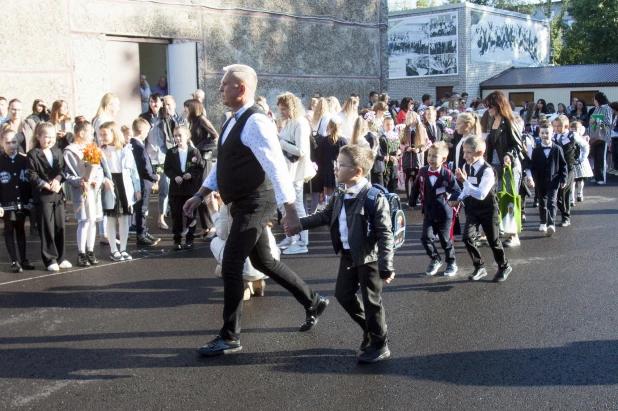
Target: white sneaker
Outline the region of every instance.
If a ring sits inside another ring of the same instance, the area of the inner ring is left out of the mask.
[[[539,229],[540,232],[544,232],[546,233],[548,228],[546,224],[540,224]]]
[[[296,242],[290,246],[281,253],[288,255],[293,254],[297,254],[308,253],[308,251],[307,246],[299,242]]]
[[[68,260],[64,260],[63,262],[59,264],[59,268],[64,268],[62,269],[71,268],[72,266],[72,265]]]
[[[285,249],[289,247],[295,243],[296,242],[294,238],[295,237],[287,237],[279,243],[278,242],[277,247],[281,249]]]
[[[555,233],[555,226],[551,225],[547,227],[547,236],[550,237]]]
[[[48,265],[46,270],[55,272],[59,271],[59,265],[55,263]]]
[[[596,184],[599,185],[606,185],[606,182],[604,181],[597,181]]]
[[[516,247],[521,245],[518,237],[513,237],[515,238],[510,238],[502,242],[503,246],[506,247]]]

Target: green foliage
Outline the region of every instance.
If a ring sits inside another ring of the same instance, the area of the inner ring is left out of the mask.
[[[584,64],[618,62],[618,48],[615,35],[618,31],[618,0],[569,0],[568,11],[575,21],[564,33],[564,47],[561,51],[558,61],[559,64]]]
[[[418,0],[416,4],[416,6],[417,8],[432,7],[436,6],[436,1],[434,0]]]
[[[554,58],[553,61],[556,65],[560,65],[562,61],[561,57],[564,47],[564,35],[568,27],[564,22],[564,16],[568,6],[568,0],[564,0],[560,12],[555,15],[553,19],[551,19],[551,0],[548,0],[549,8],[545,8],[545,14],[548,19],[550,19],[550,32],[551,46],[553,50],[553,54]]]

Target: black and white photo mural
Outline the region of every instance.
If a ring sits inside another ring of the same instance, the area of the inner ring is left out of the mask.
[[[471,62],[491,62],[502,63],[516,67],[529,66],[540,66],[548,63],[549,37],[549,31],[547,26],[538,21],[481,11],[471,10]]]
[[[389,19],[388,39],[389,69],[389,79],[425,76],[453,75],[458,73],[458,28],[457,13],[441,13],[395,19]]]

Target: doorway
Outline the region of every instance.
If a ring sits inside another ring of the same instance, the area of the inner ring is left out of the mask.
[[[436,97],[435,101],[436,107],[439,107],[440,104],[437,103],[441,101],[442,96],[447,92],[452,94],[453,92],[453,86],[438,86],[440,87],[436,87]]]
[[[155,86],[161,76],[167,77],[168,87],[168,94],[174,96],[177,106],[176,112],[182,113],[184,101],[190,98],[190,94],[197,88],[198,81],[197,58],[197,43],[193,42],[171,43],[167,40],[153,39],[142,39],[108,36],[107,41],[107,52],[109,84],[109,91],[117,95],[120,99],[121,109],[116,120],[119,125],[131,125],[133,120],[143,112],[141,101],[139,75],[145,74],[151,89]]]

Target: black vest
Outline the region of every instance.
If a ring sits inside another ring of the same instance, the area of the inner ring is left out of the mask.
[[[484,175],[486,169],[489,168],[496,178],[494,185],[485,198],[486,199],[481,200],[468,196],[463,200],[466,211],[466,214],[490,214],[498,211],[497,186],[498,185],[497,178],[495,171],[486,161],[481,168],[474,175],[477,179],[477,183],[472,185],[477,187],[479,186]],[[465,165],[465,170],[469,171],[472,166]]]
[[[218,148],[217,175],[217,184],[222,200],[226,204],[256,192],[260,192],[274,189],[272,183],[250,148],[244,145],[241,140],[241,133],[247,121],[251,115],[265,115],[259,106],[255,105],[246,110],[237,120],[227,136],[224,143],[222,138],[219,139]],[[223,125],[221,133],[223,135],[231,119]]]
[[[566,144],[562,144],[562,134],[559,135],[559,137],[554,139],[555,143],[562,148],[564,156],[568,166],[568,169],[571,170],[578,159],[576,158],[577,154],[576,152],[577,150],[575,138],[571,131],[568,135],[570,142]]]
[[[440,188],[448,190],[449,184],[449,177],[452,173],[448,169],[441,167],[439,171],[440,173],[432,187],[428,173],[428,165],[419,170],[419,178],[421,182],[423,191],[423,212],[425,220],[438,221],[452,220],[453,216],[453,211],[452,207],[448,205],[448,197],[451,193],[440,194],[436,194],[436,190]]]

